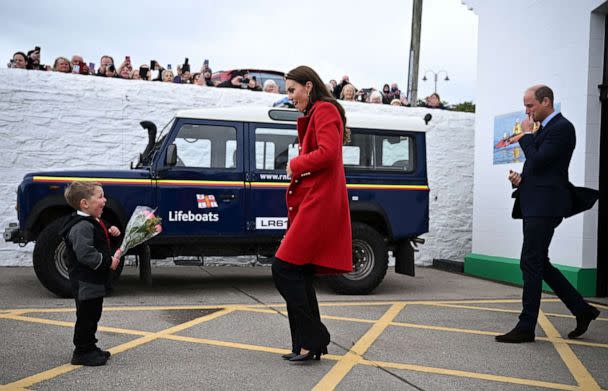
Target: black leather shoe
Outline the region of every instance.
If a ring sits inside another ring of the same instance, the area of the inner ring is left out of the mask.
[[[496,336],[495,339],[497,342],[508,343],[516,343],[535,342],[535,336],[534,331],[528,331],[521,329],[516,328],[505,334]]]
[[[111,357],[111,353],[108,351],[103,350],[98,347],[97,346],[96,350],[99,354],[103,355],[106,359],[109,359]]]
[[[600,314],[600,311],[596,308],[591,306],[591,311],[584,315],[576,317],[577,324],[575,329],[568,334],[568,338],[573,339],[579,337],[584,334],[587,330],[591,322],[597,318]]]
[[[281,357],[285,360],[290,360],[290,359],[295,357],[299,355],[298,354],[293,352],[291,353],[282,355]]]
[[[107,360],[104,355],[99,354],[98,350],[94,350],[86,353],[80,354],[73,354],[71,361],[72,365],[97,366],[105,365]]]

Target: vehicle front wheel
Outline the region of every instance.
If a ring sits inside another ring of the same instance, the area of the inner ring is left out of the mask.
[[[352,225],[352,242],[353,272],[344,274],[329,279],[329,284],[337,293],[346,294],[367,294],[374,290],[381,282],[386,274],[388,266],[388,256],[387,247],[383,237],[379,232],[367,224],[355,222]]]
[[[35,274],[43,286],[58,296],[68,298],[73,296],[68,273],[66,245],[63,239],[59,234],[65,223],[65,219],[61,218],[51,223],[42,230],[37,238],[33,254],[33,262]],[[123,269],[124,259],[117,270],[113,272],[113,280],[117,281]]]

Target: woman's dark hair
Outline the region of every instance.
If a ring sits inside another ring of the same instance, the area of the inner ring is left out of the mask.
[[[27,61],[28,58],[25,53],[24,53],[20,51],[13,53],[13,57],[14,59],[15,55],[21,55],[23,57],[24,61]]]
[[[385,84],[383,87],[383,92],[386,90],[390,91],[390,88],[389,84]]]
[[[304,86],[309,80],[312,84],[312,88],[309,97],[310,100],[309,107],[318,100],[328,102],[334,105],[339,112],[341,117],[344,131],[343,134],[343,144],[347,143],[350,139],[350,130],[346,126],[346,118],[344,109],[341,104],[337,101],[329,91],[317,73],[310,67],[302,65],[297,67],[286,73],[285,78],[287,80],[292,80]]]

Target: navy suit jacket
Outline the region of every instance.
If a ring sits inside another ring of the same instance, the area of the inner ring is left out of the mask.
[[[559,113],[550,120],[545,127],[534,134],[524,135],[519,141],[526,158],[521,176],[521,183],[513,195],[515,202],[512,213],[512,218],[533,217],[567,217],[590,208],[600,195],[596,190],[575,187],[569,182],[568,169],[576,141],[574,125]]]

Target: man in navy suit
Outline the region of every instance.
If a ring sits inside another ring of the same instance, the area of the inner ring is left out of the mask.
[[[577,338],[585,332],[592,320],[598,318],[599,310],[585,302],[582,297],[557,268],[549,262],[548,251],[555,229],[564,218],[590,208],[597,200],[598,192],[590,189],[576,188],[569,182],[568,168],[576,142],[574,125],[553,108],[553,92],[548,86],[538,85],[525,90],[524,103],[528,117],[521,124],[525,134],[518,140],[526,158],[521,174],[511,171],[508,178],[516,190],[513,195],[515,201],[512,216],[523,219],[523,242],[520,261],[523,278],[522,310],[517,326],[507,334],[497,336],[496,341],[510,343],[534,342],[537,319],[540,306],[543,279],[576,317],[577,324],[576,329],[567,334],[569,338]],[[540,122],[540,127],[535,126],[535,122]]]

